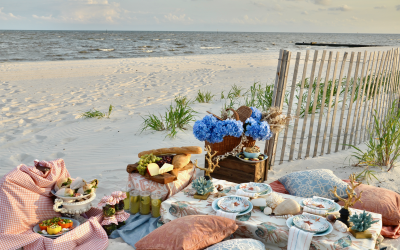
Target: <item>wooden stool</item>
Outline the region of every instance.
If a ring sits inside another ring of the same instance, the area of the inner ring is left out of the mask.
[[[230,156],[225,159],[219,162],[219,168],[217,167],[211,175],[214,178],[225,180],[236,183],[253,182],[263,182],[265,179],[266,163],[267,161],[258,162],[252,163],[248,163],[240,160],[232,156]],[[205,169],[208,165],[207,159],[205,162]]]

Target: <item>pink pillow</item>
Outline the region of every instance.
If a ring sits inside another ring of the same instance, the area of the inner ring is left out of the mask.
[[[229,219],[218,216],[208,215],[192,215],[183,217],[173,220],[158,228],[143,238],[135,244],[136,250],[159,250],[172,249],[193,250],[202,249],[219,242],[228,236],[234,233],[238,227],[234,220]]]
[[[383,225],[396,225],[396,226],[400,224],[400,195],[390,190],[383,188],[376,187],[362,184],[354,190],[358,194],[363,191],[361,199],[362,203],[358,201],[352,208],[363,210],[376,213],[382,214],[383,221]],[[340,205],[343,205],[343,202],[339,202]]]

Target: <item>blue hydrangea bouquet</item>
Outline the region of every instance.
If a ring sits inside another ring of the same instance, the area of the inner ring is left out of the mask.
[[[244,143],[243,146],[254,146],[256,140],[268,140],[273,136],[267,121],[262,120],[262,114],[256,107],[251,107],[251,116],[246,119],[244,123],[240,121],[239,116],[236,111],[232,110],[236,119],[227,118],[226,120],[219,119],[215,116],[211,114],[207,115],[202,119],[195,122],[193,129],[194,136],[201,141],[205,141],[206,145],[210,145],[213,151],[218,151],[218,155],[222,155],[232,151],[235,148],[242,142],[242,137],[247,137],[245,141],[250,143]]]

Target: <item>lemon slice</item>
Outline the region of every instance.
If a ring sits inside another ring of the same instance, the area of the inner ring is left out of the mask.
[[[152,206],[158,207],[159,205],[160,207],[161,201],[158,199],[154,199],[150,202],[152,202]]]
[[[134,203],[137,202],[138,202],[138,196],[132,196],[131,198],[130,196],[130,201]]]
[[[146,197],[141,197],[141,202],[146,205],[150,203],[150,197],[148,196]]]

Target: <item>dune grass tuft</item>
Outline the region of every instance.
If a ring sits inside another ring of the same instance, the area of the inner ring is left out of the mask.
[[[212,96],[211,91],[207,91],[203,92],[200,90],[199,89],[196,97],[195,100],[200,103],[209,103],[215,95],[213,95]]]
[[[111,114],[114,107],[110,104],[108,112],[109,113],[105,112],[104,113],[95,109],[87,111],[81,114],[81,118],[82,117],[86,119],[87,118],[96,118],[100,119],[105,117],[108,118],[109,118]]]

